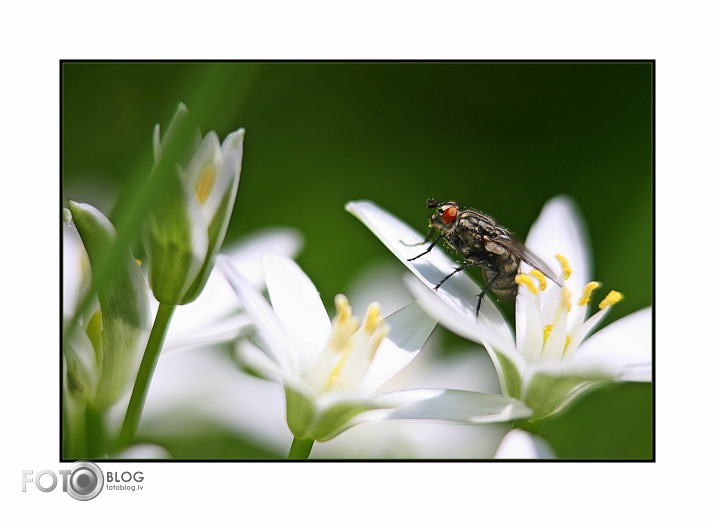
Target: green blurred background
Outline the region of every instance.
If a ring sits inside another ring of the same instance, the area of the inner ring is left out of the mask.
[[[165,129],[179,101],[195,111],[203,131],[215,129],[221,138],[238,127],[247,128],[243,172],[227,242],[268,225],[293,226],[303,234],[306,246],[297,260],[319,288],[330,311],[334,294],[344,291],[361,268],[381,260],[400,265],[365,227],[343,209],[347,200],[371,199],[419,229],[427,231],[426,198],[455,199],[491,214],[522,240],[546,200],[560,193],[572,196],[582,211],[591,236],[596,279],[627,296],[609,315],[607,323],[653,303],[653,62],[309,62],[305,63],[63,62],[62,67],[62,197],[92,203],[110,216],[150,170],[152,126],[160,122]],[[649,459],[653,457],[652,385],[622,383],[597,390],[560,415],[543,423],[540,432],[563,458]]]

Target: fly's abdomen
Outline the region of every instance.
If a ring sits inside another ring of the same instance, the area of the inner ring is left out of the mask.
[[[518,291],[518,286],[514,279],[519,272],[519,261],[512,256],[508,256],[503,264],[482,267],[482,276],[486,285],[491,281],[490,289],[498,299],[512,300],[515,299]]]

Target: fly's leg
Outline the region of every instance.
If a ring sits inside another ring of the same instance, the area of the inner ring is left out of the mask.
[[[403,245],[411,247],[425,244],[430,241],[432,241],[428,247],[425,251],[418,255],[414,257],[406,260],[409,261],[413,261],[429,253],[439,240],[440,240],[441,236],[439,233],[434,240],[432,240],[433,230],[430,230],[424,241],[418,243],[412,244],[407,244],[401,241]]]
[[[491,279],[477,296],[477,302],[476,306],[475,317],[478,317],[482,301],[484,297],[496,281],[499,275],[497,272]]]
[[[453,275],[467,268],[480,265],[480,263],[475,262],[471,262],[462,265],[458,267],[452,272],[440,280],[434,288],[436,290]]]

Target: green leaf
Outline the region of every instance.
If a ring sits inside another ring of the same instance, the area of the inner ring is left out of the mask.
[[[143,276],[135,260],[129,252],[125,251],[114,273],[96,289],[101,312],[101,345],[98,360],[100,376],[93,403],[97,408],[104,409],[118,400],[130,384],[136,370],[139,353],[143,346],[149,326],[149,305],[146,287]],[[70,201],[69,206],[73,220],[83,242],[93,269],[98,259],[102,258],[111,248],[116,236],[116,231],[108,219],[99,211],[90,205]]]

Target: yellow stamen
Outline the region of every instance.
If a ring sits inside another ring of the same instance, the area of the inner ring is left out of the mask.
[[[582,295],[578,302],[579,306],[584,306],[590,302],[591,295],[594,290],[600,286],[600,282],[591,281],[584,287]]]
[[[347,360],[349,355],[352,350],[352,343],[347,343],[343,348],[339,359],[337,363],[331,372],[328,378],[325,388],[326,391],[331,389],[337,381]]]
[[[564,256],[560,254],[556,254],[555,258],[556,258],[561,266],[562,273],[564,277],[564,280],[568,280],[572,272],[571,268],[568,261]]]
[[[571,299],[572,293],[568,288],[564,286],[561,290],[560,299],[561,297],[561,306],[566,309],[567,313],[571,311]]]
[[[136,261],[137,266],[141,267],[142,265],[142,260],[138,258],[135,258],[135,263]]]
[[[352,314],[352,309],[346,296],[339,294],[334,299],[336,310],[336,315],[332,323],[332,332],[328,344],[335,352],[339,352],[344,349],[351,335],[358,329],[359,325],[357,320]]]
[[[198,200],[201,204],[205,203],[211,193],[216,177],[216,172],[213,164],[207,164],[202,170],[196,183],[195,189]]]
[[[532,280],[528,275],[523,274],[519,274],[515,277],[515,281],[517,284],[521,284],[534,294],[537,294],[538,291]]]
[[[334,299],[334,303],[336,308],[336,320],[342,323],[346,321],[352,317],[352,309],[346,296],[342,294],[337,294]]]
[[[545,345],[547,341],[550,334],[553,329],[553,325],[552,324],[548,324],[543,327],[543,342]]]
[[[97,353],[99,357],[99,348],[101,347],[102,331],[102,327],[103,327],[101,310],[97,310],[91,317],[87,324],[86,329],[87,336],[88,336]]]
[[[607,307],[615,304],[622,300],[624,296],[619,292],[611,290],[603,300],[599,303],[599,309],[603,309]]]
[[[364,328],[366,332],[372,334],[375,330],[382,322],[382,318],[380,314],[381,309],[378,303],[374,302],[369,305],[367,309],[366,314],[364,321]]]
[[[545,291],[546,287],[546,279],[543,273],[536,269],[532,269],[530,272],[530,276],[531,275],[539,281],[539,286],[541,291]]]

